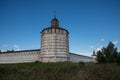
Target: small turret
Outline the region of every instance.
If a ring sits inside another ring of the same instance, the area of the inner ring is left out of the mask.
[[[51,21],[51,27],[54,28],[59,28],[59,22],[57,18],[55,16]]]
[[[95,51],[94,49],[93,52],[92,56],[96,56]]]
[[[96,62],[96,56],[97,56],[95,52],[95,50],[93,50],[92,58],[93,57],[94,58],[94,62]]]

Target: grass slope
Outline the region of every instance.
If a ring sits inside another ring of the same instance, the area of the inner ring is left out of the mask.
[[[0,64],[0,80],[120,80],[120,65],[116,64],[101,64],[87,63],[83,64],[85,63],[76,63],[64,62],[62,63],[26,63],[10,64]]]

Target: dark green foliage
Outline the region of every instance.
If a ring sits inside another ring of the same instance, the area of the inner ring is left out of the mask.
[[[35,63],[39,63],[39,61],[35,61]]]
[[[79,67],[84,67],[85,66],[85,62],[79,62]]]
[[[111,42],[110,41],[108,45],[105,49],[104,46],[101,50],[97,51],[97,59],[98,63],[117,63],[115,62],[120,63],[120,53],[116,50],[118,49],[114,47],[116,46]]]
[[[105,58],[104,54],[100,51],[98,51],[97,54],[97,61],[100,63],[105,63]]]
[[[117,63],[119,63],[120,65],[120,51],[117,55]]]
[[[86,63],[82,62],[76,63],[65,62],[63,62],[58,63],[27,63],[11,64],[0,64],[0,80],[120,80],[120,75],[119,77],[120,71],[120,65],[116,64],[102,64]]]

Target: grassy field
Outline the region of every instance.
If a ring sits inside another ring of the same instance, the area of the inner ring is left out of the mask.
[[[35,63],[26,63],[10,64],[0,64],[0,80],[120,80],[120,65],[113,63],[115,64],[102,64],[86,63],[72,63],[68,62],[58,63],[37,63],[33,62]]]

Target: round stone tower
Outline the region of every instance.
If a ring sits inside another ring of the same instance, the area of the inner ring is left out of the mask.
[[[59,27],[59,22],[57,18],[55,16],[51,21],[51,26],[42,30],[41,35],[41,62],[61,62],[68,61],[69,47],[69,41],[68,43],[69,39],[68,41],[69,36],[68,35],[69,33],[66,29]]]

